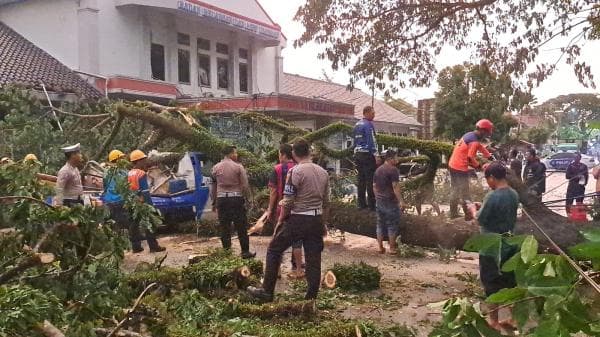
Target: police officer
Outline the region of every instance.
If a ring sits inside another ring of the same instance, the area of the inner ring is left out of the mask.
[[[55,196],[53,200],[54,206],[63,206],[70,207],[77,204],[83,205],[83,201],[82,197],[83,193],[83,187],[79,167],[84,163],[80,151],[80,145],[79,143],[75,145],[62,148],[62,150],[66,158],[66,163],[59,171],[57,175],[57,180],[55,190]]]
[[[249,188],[248,180],[246,172],[243,166],[237,162],[237,150],[235,146],[227,146],[224,151],[224,156],[223,160],[216,164],[212,169],[213,183],[213,187],[211,191],[213,203],[213,208],[216,208],[220,225],[222,245],[224,249],[231,249],[231,224],[233,223],[237,232],[243,258],[253,258],[256,254],[249,251],[249,238],[247,232],[247,214],[245,203],[244,193],[248,194]]]
[[[282,209],[276,227],[275,234],[267,250],[265,274],[262,288],[249,287],[248,290],[251,295],[266,301],[272,301],[282,255],[294,242],[302,241],[305,255],[307,287],[306,299],[316,299],[319,290],[321,273],[321,253],[323,249],[323,236],[325,232],[324,219],[327,219],[329,204],[329,179],[327,171],[311,161],[309,142],[303,139],[299,139],[294,142],[292,151],[294,159],[297,163],[288,173],[284,193],[284,197],[280,203]]]
[[[363,110],[363,118],[357,122],[354,128],[354,157],[358,173],[358,195],[357,197],[358,207],[363,209],[368,207],[371,210],[375,210],[375,197],[373,189],[373,176],[377,166],[375,156],[378,150],[375,134],[375,129],[372,122],[376,113],[372,106],[366,106]]]

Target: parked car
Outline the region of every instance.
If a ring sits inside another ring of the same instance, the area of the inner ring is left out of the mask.
[[[576,153],[566,152],[559,152],[542,159],[542,161],[546,166],[547,169],[552,170],[556,170],[565,171],[570,163],[573,162],[576,155]],[[591,156],[586,155],[582,154],[581,162],[585,164],[590,168],[596,166],[595,159]]]

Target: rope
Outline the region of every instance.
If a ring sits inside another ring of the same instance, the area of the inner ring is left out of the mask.
[[[528,213],[522,206],[522,211],[536,228],[540,231],[543,236],[547,239],[550,244],[555,250],[559,252],[559,255],[566,259],[571,266],[591,285],[598,294],[600,294],[600,286],[588,275],[580,268],[578,264],[567,255],[546,233],[536,222]]]
[[[593,193],[589,193],[581,195],[563,199],[553,200],[542,202],[542,204],[547,205],[561,202],[569,200],[583,197],[583,198],[588,197],[593,197],[598,195],[598,193],[596,192],[591,192]]]

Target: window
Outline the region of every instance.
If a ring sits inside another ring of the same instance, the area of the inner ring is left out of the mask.
[[[210,86],[210,56],[205,54],[200,54],[199,52],[198,57],[198,82],[199,86],[211,87]]]
[[[164,81],[165,79],[165,53],[164,46],[157,44],[152,43],[151,46],[151,65],[152,79]]]
[[[249,92],[249,88],[248,81],[249,83],[248,74],[249,76],[248,67],[248,50],[243,48],[238,49],[239,57],[239,87],[240,92],[247,93]]]
[[[249,59],[248,58],[248,50],[246,49],[240,48],[239,51],[239,58],[245,60]]]
[[[229,87],[229,61],[226,59],[218,58],[217,61],[217,66],[218,88],[220,89],[228,89]]]
[[[188,50],[178,49],[178,78],[180,83],[185,84],[190,84],[190,51]]]
[[[190,46],[190,36],[186,34],[180,33],[179,34],[178,32],[177,37],[178,44],[188,46]]]
[[[225,55],[229,55],[229,51],[228,46],[227,44],[219,43],[216,44],[216,49],[217,53]]]
[[[248,93],[248,65],[245,63],[240,62],[239,65],[239,80],[240,92]]]
[[[210,41],[206,39],[200,38],[197,39],[198,50],[210,51]]]

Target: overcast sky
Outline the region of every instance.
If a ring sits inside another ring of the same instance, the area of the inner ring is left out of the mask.
[[[318,59],[317,55],[321,47],[312,43],[295,50],[292,42],[299,37],[304,29],[301,24],[292,20],[299,6],[303,4],[306,0],[258,0],[275,22],[281,25],[283,32],[288,39],[288,45],[283,53],[284,59],[284,72],[316,78],[323,78],[323,69],[337,82],[343,84],[348,84],[347,70],[340,70],[334,73],[328,61]],[[583,87],[577,80],[571,67],[563,63],[558,65],[558,70],[538,88],[533,91],[539,103],[559,95],[584,92],[597,92],[599,91]],[[594,41],[586,44],[583,48],[582,55],[588,64],[592,65],[592,71],[600,88],[600,41]],[[397,96],[415,105],[418,99],[433,97],[436,87],[436,81],[432,81],[432,88],[410,88],[399,91]],[[438,69],[466,61],[459,53],[447,47],[437,61]],[[551,61],[558,59],[557,44],[541,51],[543,59]],[[364,85],[358,84],[361,88],[365,89]]]

